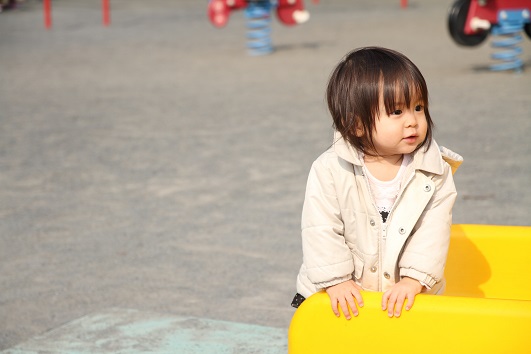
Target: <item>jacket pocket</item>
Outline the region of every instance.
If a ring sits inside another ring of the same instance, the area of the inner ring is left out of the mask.
[[[364,269],[364,263],[362,259],[356,254],[354,252],[353,256],[354,262],[354,276],[355,280],[360,281],[361,281],[363,275]]]

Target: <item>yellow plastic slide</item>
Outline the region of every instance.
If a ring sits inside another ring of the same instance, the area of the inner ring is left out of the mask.
[[[331,353],[335,354],[352,353],[531,353],[531,227],[475,225],[454,225],[452,229],[451,242],[446,270],[447,288],[444,296],[426,295],[417,295],[413,308],[409,311],[403,310],[400,318],[389,318],[386,311],[381,310],[381,292],[363,292],[365,306],[361,308],[359,316],[347,321],[343,315],[338,318],[332,312],[328,295],[323,292],[315,294],[306,300],[295,312],[289,329],[288,344],[288,354]]]

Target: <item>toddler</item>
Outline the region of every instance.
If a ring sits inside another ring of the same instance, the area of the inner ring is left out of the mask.
[[[438,145],[432,138],[433,124],[428,108],[428,89],[424,78],[419,70],[406,56],[393,50],[377,47],[364,47],[350,52],[337,66],[331,75],[326,92],[328,107],[333,119],[335,131],[333,145],[314,161],[308,178],[302,216],[303,263],[297,278],[297,293],[291,306],[296,307],[309,296],[324,289],[329,295],[333,312],[339,317],[341,311],[350,320],[349,306],[354,316],[358,316],[358,308],[363,306],[362,290],[383,292],[382,310],[387,310],[389,316],[400,316],[404,303],[406,311],[412,307],[418,293],[441,294],[445,287],[444,270],[449,245],[452,210],[457,195],[452,175],[462,161],[461,156]]]

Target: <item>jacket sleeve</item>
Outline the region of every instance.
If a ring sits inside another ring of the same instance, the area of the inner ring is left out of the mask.
[[[437,283],[443,279],[450,238],[450,233],[452,221],[452,209],[457,195],[451,169],[449,165],[445,163],[444,172],[442,175],[435,175],[432,179],[435,185],[435,191],[424,211],[414,227],[412,234],[405,245],[404,250],[399,262],[400,274],[401,277],[407,276],[418,280],[431,288]]]
[[[344,226],[338,201],[332,170],[324,158],[320,158],[314,162],[309,174],[302,214],[302,233],[303,261],[306,267],[308,277],[317,289],[322,289],[351,279],[354,268],[352,256],[349,247],[345,244],[344,231]]]

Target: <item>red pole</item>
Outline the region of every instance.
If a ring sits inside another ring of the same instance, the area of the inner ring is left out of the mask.
[[[50,29],[52,25],[51,8],[51,0],[43,0],[44,20],[44,24],[46,29]]]
[[[408,5],[408,1],[406,0],[401,0],[401,6],[402,8],[406,8]]]
[[[105,26],[109,26],[110,24],[110,0],[102,0],[102,6],[103,24]]]

